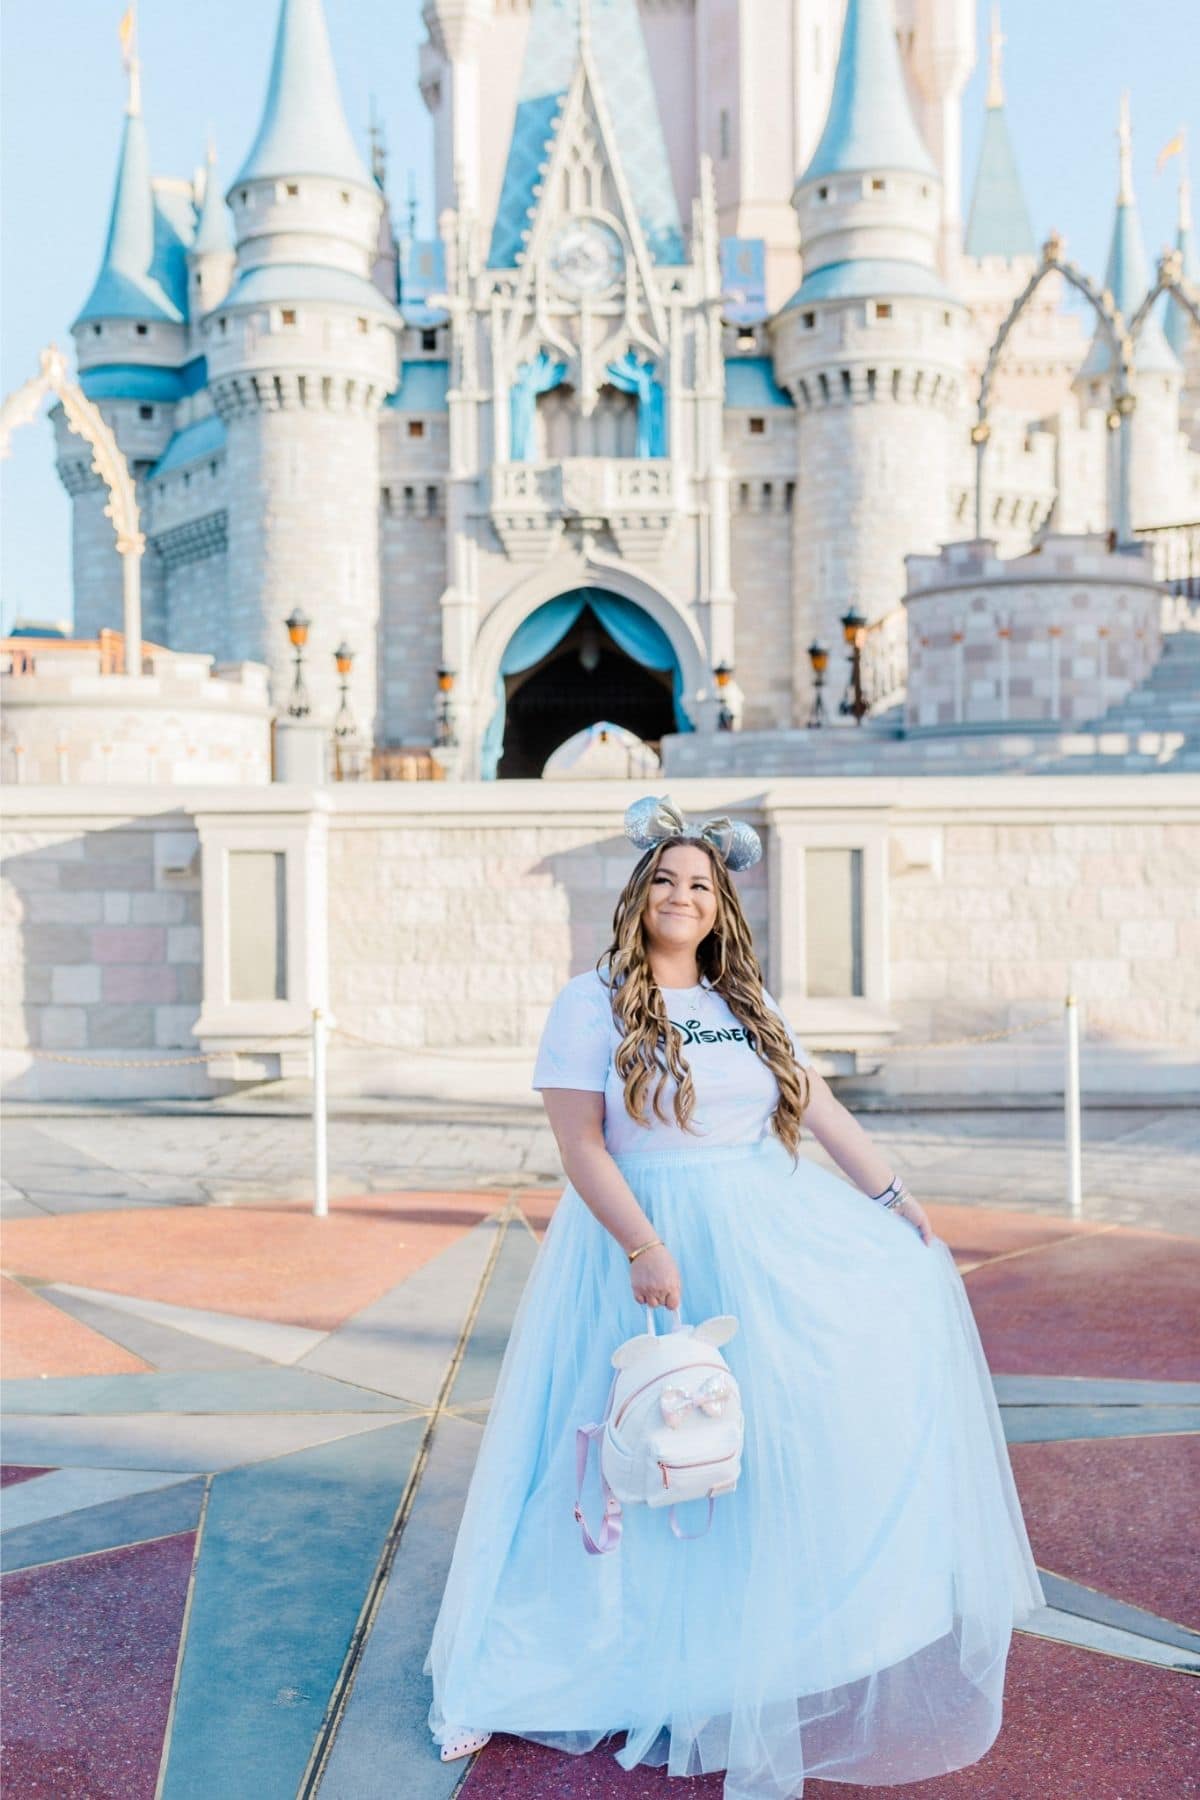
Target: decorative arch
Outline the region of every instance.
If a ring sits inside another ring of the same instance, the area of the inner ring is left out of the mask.
[[[1010,309],[993,342],[981,380],[976,422],[970,435],[976,451],[975,538],[983,537],[983,474],[985,454],[991,435],[990,410],[994,377],[1009,336],[1042,282],[1055,271],[1088,300],[1113,353],[1114,372],[1112,380],[1113,406],[1122,435],[1115,525],[1118,542],[1125,542],[1130,534],[1129,501],[1129,423],[1136,404],[1132,389],[1134,338],[1149,307],[1140,308],[1132,324],[1127,324],[1108,289],[1100,290],[1078,266],[1063,259],[1061,238],[1053,233],[1043,245],[1041,262]]]
[[[592,555],[559,557],[530,574],[493,607],[480,626],[471,656],[470,701],[470,756],[477,768],[484,733],[492,713],[497,678],[504,650],[520,624],[542,605],[569,591],[590,585],[633,602],[660,626],[678,658],[686,696],[706,696],[711,685],[708,652],[699,629],[678,598],[625,567]]]
[[[109,497],[104,513],[113,524],[118,554],[122,557],[125,672],[135,676],[141,673],[141,561],[145,548],[133,475],[111,429],[96,406],[70,377],[63,354],[52,343],[41,352],[39,373],[8,395],[0,408],[0,459],[9,456],[12,433],[35,418],[45,395],[53,393],[62,406],[69,429],[88,443],[93,451],[92,467],[105,483]]]
[[[1200,327],[1200,290],[1184,276],[1182,253],[1176,248],[1163,253],[1156,266],[1156,279],[1131,320],[1129,330],[1130,337],[1136,339],[1146,319],[1161,296],[1169,291],[1190,315],[1195,323]]]

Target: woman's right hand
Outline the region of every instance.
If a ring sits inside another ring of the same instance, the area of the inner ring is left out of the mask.
[[[681,1303],[681,1281],[677,1267],[669,1250],[664,1245],[657,1245],[638,1256],[630,1268],[633,1295],[639,1304],[653,1306],[661,1305],[673,1310],[678,1309]]]

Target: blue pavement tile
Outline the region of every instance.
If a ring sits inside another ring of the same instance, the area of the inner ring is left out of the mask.
[[[317,1449],[214,1477],[200,1549],[173,1726],[160,1800],[217,1800],[217,1796],[253,1796],[253,1800],[294,1800],[427,1424],[420,1417]],[[401,1771],[393,1771],[393,1794],[405,1791]]]
[[[402,1412],[395,1399],[305,1370],[265,1366],[241,1371],[198,1371],[11,1380],[0,1383],[0,1408],[11,1415],[35,1414],[45,1416],[157,1413],[228,1415],[273,1412]]]
[[[1002,1405],[1001,1412],[1006,1438],[1009,1444],[1189,1433],[1200,1431],[1200,1406],[1063,1406],[1057,1405],[1023,1406]]]
[[[315,1371],[428,1406],[435,1401],[500,1227],[494,1216],[480,1223],[352,1318],[299,1360],[296,1367]]]
[[[506,1228],[493,1272],[448,1401],[458,1408],[491,1399],[517,1306],[529,1276],[539,1245],[521,1221],[514,1221]]]
[[[417,1498],[407,1522],[371,1635],[367,1641],[319,1790],[322,1800],[398,1800],[447,1800],[462,1778],[466,1763],[442,1764],[427,1727],[432,1682],[422,1671],[480,1438],[477,1429],[444,1417],[439,1421]]]
[[[1178,1623],[1052,1572],[1039,1568],[1039,1573],[1048,1606],[1120,1629],[1200,1655],[1200,1633]]]
[[[0,1497],[0,1527],[6,1532],[144,1492],[176,1485],[187,1477],[176,1471],[116,1469],[105,1466],[93,1468],[57,1468],[34,1481],[23,1482],[5,1489]]]
[[[1200,1382],[1059,1376],[993,1375],[993,1386],[1000,1405],[1137,1405],[1150,1404],[1173,1405],[1200,1405]]]
[[[0,1538],[0,1565],[4,1572],[115,1548],[194,1529],[198,1522],[205,1483],[203,1477],[194,1477],[171,1486],[98,1505],[12,1530]]]

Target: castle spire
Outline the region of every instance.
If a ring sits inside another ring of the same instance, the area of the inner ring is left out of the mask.
[[[123,28],[122,42],[130,78],[126,112],[109,223],[100,270],[74,326],[107,318],[128,318],[182,323],[182,313],[165,291],[153,270],[155,258],[155,213],[147,136],[140,108],[140,86],[136,56],[130,56],[128,45],[132,42],[132,27],[127,35]]]
[[[965,255],[973,258],[1000,257],[1007,259],[1037,256],[1034,234],[1018,172],[1006,116],[1001,71],[1001,52],[1005,40],[1000,30],[999,7],[992,10],[988,91],[983,135],[964,244]]]
[[[892,0],[848,0],[827,119],[818,146],[802,178],[804,182],[842,172],[891,169],[936,176],[935,166],[914,120],[896,38]]]
[[[1183,276],[1195,286],[1200,287],[1200,260],[1194,235],[1191,205],[1191,188],[1185,139],[1183,170],[1179,184],[1176,246],[1180,253]],[[1165,331],[1168,342],[1178,358],[1183,361],[1197,328],[1191,316],[1172,294],[1168,296]]]
[[[1129,99],[1127,91],[1122,94],[1117,134],[1119,171],[1117,203],[1105,274],[1105,285],[1126,322],[1131,320],[1149,289],[1149,268],[1132,177],[1132,138]],[[1178,365],[1154,311],[1142,325],[1135,347],[1134,363],[1139,372],[1177,371]],[[1091,379],[1107,370],[1110,364],[1109,346],[1099,327],[1078,378]]]
[[[281,0],[267,95],[258,133],[233,186],[253,180],[299,175],[323,176],[365,187],[372,185],[355,145],[342,106],[321,0]]]
[[[998,109],[1003,107],[1005,100],[1002,71],[1002,55],[1006,40],[1001,30],[998,6],[992,6],[989,39],[989,77],[986,103],[987,109]]]
[[[229,251],[232,247],[227,211],[216,178],[216,149],[210,140],[206,157],[206,177],[199,218],[195,236],[190,248],[193,254]]]

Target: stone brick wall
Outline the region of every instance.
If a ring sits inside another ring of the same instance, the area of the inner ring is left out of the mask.
[[[191,1028],[200,1011],[202,946],[200,878],[197,836],[184,815],[137,816],[136,811],[93,822],[82,816],[6,833],[0,903],[0,953],[7,973],[0,1008],[0,1040],[7,1051],[23,1045],[73,1054],[196,1050]],[[37,1091],[110,1092],[140,1091],[126,1078],[42,1063]],[[167,1092],[206,1091],[202,1069],[174,1071]]]
[[[379,518],[380,546],[381,610],[379,652],[379,703],[378,742],[389,744],[430,744],[433,736],[437,669],[442,659],[441,595],[446,583],[446,532],[441,510],[442,489],[437,483],[409,481],[390,486]]]

